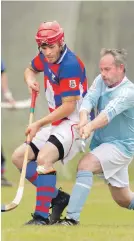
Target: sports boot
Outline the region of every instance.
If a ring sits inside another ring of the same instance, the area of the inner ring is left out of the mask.
[[[58,191],[58,194],[56,198],[52,199],[51,207],[52,209],[52,213],[50,215],[50,224],[53,224],[60,220],[61,215],[64,210],[68,204],[69,203],[70,195],[62,191],[61,190],[60,188]]]
[[[70,226],[74,226],[79,224],[79,222],[73,219],[64,218],[64,219],[59,221],[57,224],[59,225]]]
[[[49,225],[49,219],[47,218],[43,218],[42,216],[35,214],[31,214],[33,218],[34,219],[32,219],[29,221],[24,224],[26,225]]]

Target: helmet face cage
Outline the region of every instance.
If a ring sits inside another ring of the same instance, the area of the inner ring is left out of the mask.
[[[51,22],[48,22],[42,23],[39,27],[38,31],[35,37],[36,41],[38,45],[39,48],[40,46],[44,44],[49,45],[59,42],[60,45],[63,45],[64,41],[64,32],[62,28],[61,29],[60,25],[55,21]]]

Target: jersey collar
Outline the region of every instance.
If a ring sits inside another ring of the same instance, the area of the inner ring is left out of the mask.
[[[111,87],[106,86],[107,91],[109,91],[113,90],[117,88],[123,84],[127,81],[128,81],[128,79],[125,75],[124,77],[120,83],[119,82],[116,86],[109,88]]]
[[[60,57],[56,62],[56,64],[60,64],[65,56],[67,52],[67,47],[65,43],[63,51]]]

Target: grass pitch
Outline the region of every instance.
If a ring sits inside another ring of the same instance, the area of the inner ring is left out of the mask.
[[[134,241],[134,212],[126,209],[121,208],[112,200],[111,195],[106,185],[102,180],[98,179],[94,181],[93,187],[82,212],[81,215],[80,225],[74,227],[54,226],[32,227],[22,225],[27,221],[29,221],[31,217],[31,213],[34,212],[35,200],[35,188],[30,184],[26,180],[24,192],[24,195],[20,204],[15,210],[6,213],[2,213],[1,218],[2,223],[1,236],[1,241],[69,241]],[[6,204],[10,202],[14,199],[18,187],[19,179],[19,173],[10,163],[8,167],[7,177],[14,182],[14,186],[9,188],[2,188],[2,203]],[[74,181],[64,181],[61,177],[57,183],[57,187],[61,187],[68,192],[71,193],[72,188]],[[134,162],[130,168],[130,173],[131,187],[134,192]],[[71,170],[76,170],[76,167],[70,166]]]

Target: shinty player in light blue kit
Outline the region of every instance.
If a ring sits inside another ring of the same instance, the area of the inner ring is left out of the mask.
[[[61,221],[60,225],[75,225],[79,223],[80,213],[84,205],[92,186],[93,180],[93,174],[103,174],[112,196],[116,203],[122,207],[129,209],[134,210],[134,193],[130,189],[129,184],[128,167],[134,156],[134,85],[126,76],[126,50],[108,49],[102,49],[101,52],[100,64],[99,65],[101,74],[96,77],[92,85],[83,100],[80,111],[80,121],[77,127],[81,137],[87,139],[94,130],[94,134],[90,146],[91,152],[85,155],[79,162],[76,180],[70,199],[67,210],[67,217]],[[91,110],[91,109],[97,107],[97,114],[96,118],[87,124],[87,117]]]

